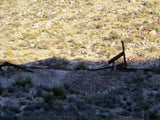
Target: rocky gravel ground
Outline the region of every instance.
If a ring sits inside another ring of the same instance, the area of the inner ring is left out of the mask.
[[[128,58],[132,57],[130,61],[139,60],[151,60],[159,57],[160,47],[160,2],[157,0],[75,0],[28,0],[30,1],[22,0],[16,0],[12,1],[8,0],[0,0],[0,42],[0,61],[8,61],[17,64],[22,64],[54,57],[61,59],[75,60],[79,59],[89,61],[99,62],[111,59],[114,56],[120,53],[121,49],[121,41],[123,40],[125,44],[126,56]]]
[[[109,71],[105,70],[97,71],[77,70],[79,71],[69,71],[64,75],[64,71],[58,71],[58,73],[63,72],[61,75],[61,79],[57,79],[64,84],[52,84],[54,79],[51,80],[52,87],[46,84],[37,84],[35,80],[34,75],[30,76],[24,76],[24,71],[21,77],[15,77],[16,73],[12,76],[13,80],[11,83],[5,86],[2,81],[0,87],[0,120],[159,120],[160,118],[160,75],[156,73],[148,72],[146,73],[142,71],[132,72]],[[5,77],[5,72],[3,75],[1,71],[1,80]],[[54,77],[57,71],[51,71],[55,73]]]

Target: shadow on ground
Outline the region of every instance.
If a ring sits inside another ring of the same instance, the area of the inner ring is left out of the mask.
[[[80,60],[70,61],[66,59],[62,59],[55,57],[52,58],[44,59],[45,60],[40,60],[23,64],[24,66],[39,68],[57,69],[62,70],[79,70],[83,69],[81,70],[91,69],[104,68],[110,66],[112,66],[112,64],[109,65],[107,59],[106,61],[96,62],[86,61],[79,59]],[[146,68],[159,67],[160,65],[160,58],[156,59],[152,61],[150,60],[142,61],[138,61],[137,59],[137,62],[127,61],[128,67],[139,68]],[[123,60],[121,59],[119,60],[117,60],[119,61],[114,64],[119,64],[123,63]]]
[[[147,116],[143,113],[149,110],[148,114],[150,119],[154,118],[155,120],[159,120],[160,116],[160,106],[159,102],[160,98],[160,75],[154,72],[148,71],[146,74],[142,71],[126,72],[107,70],[106,69],[94,71],[84,70],[74,70],[75,68],[78,69],[94,68],[108,66],[108,62],[91,62],[79,60],[80,61],[70,61],[63,59],[59,59],[56,57],[38,61],[36,61],[31,63],[23,64],[23,66],[28,66],[27,69],[33,70],[33,73],[22,70],[17,70],[13,67],[10,68],[11,73],[9,79],[7,73],[7,67],[1,68],[3,69],[0,73],[0,115],[0,120],[31,120],[35,119],[40,120],[50,119],[63,120],[114,120],[112,119],[119,120],[143,120]],[[159,71],[160,59],[154,61],[134,62],[128,62],[129,66],[138,67],[147,67],[156,66]],[[61,100],[52,96],[57,92],[53,92],[53,88],[56,88],[57,86],[65,90],[66,100]]]
[[[109,69],[97,70],[93,71],[91,70],[104,68],[109,66],[107,61],[99,62],[92,62],[80,60],[74,61],[70,61],[65,59],[61,59],[55,57],[51,58],[48,58],[48,59],[31,62],[26,64],[22,64],[22,66],[24,66],[28,69],[33,71],[33,73],[25,71],[25,70],[18,69],[18,70],[13,67],[10,68],[10,75],[8,75],[7,67],[1,68],[3,69],[0,74],[0,83],[5,86],[10,86],[14,80],[21,76],[27,77],[27,76],[31,77],[33,82],[37,85],[43,85],[49,87],[57,86],[66,84],[72,84],[72,88],[74,88],[74,92],[75,91],[87,94],[94,92],[98,92],[107,91],[115,87],[119,87],[123,86],[124,82],[123,79],[127,80],[139,74],[144,74],[143,71],[139,73],[138,72],[140,71],[129,71],[123,72],[119,70],[115,71],[111,70],[113,69]],[[151,61],[133,62],[129,61],[127,66],[134,68],[152,68],[151,71],[147,71],[153,74],[155,74],[160,73],[160,59],[155,59],[157,60]],[[160,79],[156,75],[154,79]],[[122,62],[119,62],[115,64],[118,64]]]

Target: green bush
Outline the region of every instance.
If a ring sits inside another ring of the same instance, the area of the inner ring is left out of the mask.
[[[5,89],[2,93],[2,96],[5,97],[9,96],[11,94],[6,90]]]
[[[152,67],[151,71],[156,73],[160,73],[160,65],[159,67],[155,66],[153,67]]]
[[[28,75],[25,79],[25,83],[29,85],[33,86],[33,81],[32,83],[31,77],[28,77]]]
[[[155,47],[151,47],[150,50],[151,53],[158,51],[159,50]]]
[[[141,106],[143,107],[142,108],[145,110],[146,110],[150,109],[150,105],[146,104]]]
[[[67,90],[71,88],[69,87],[71,87],[69,83],[64,83],[63,87]]]
[[[79,62],[81,63],[78,63],[74,69],[75,70],[87,70],[88,68],[85,64],[84,62]]]
[[[144,21],[142,22],[144,23],[148,23],[150,22],[146,20]]]
[[[160,28],[158,27],[155,28],[155,29],[158,34],[160,30],[159,31]]]
[[[15,86],[19,86],[24,87],[27,85],[33,86],[33,85],[32,81],[30,77],[18,76],[14,81],[13,85]]]
[[[149,110],[149,115],[151,120],[156,120],[160,119],[160,117],[157,113],[153,111],[154,112],[150,111]]]
[[[53,86],[52,91],[54,94],[55,98],[60,99],[66,99],[66,95],[63,88],[61,87],[54,87]]]
[[[46,93],[42,95],[42,97],[45,101],[46,102],[48,103],[49,102],[53,100],[54,100],[54,95],[50,93]]]
[[[15,78],[14,82],[12,83],[14,86],[18,85],[22,85],[21,82],[22,80],[23,82],[24,78],[23,76],[17,76],[19,77]]]

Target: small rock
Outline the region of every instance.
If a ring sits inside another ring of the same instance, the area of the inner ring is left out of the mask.
[[[32,49],[35,45],[36,44],[30,44],[30,46]]]
[[[21,105],[20,111],[24,111],[27,105],[23,105],[22,107]]]
[[[125,110],[121,112],[120,115],[125,116],[129,116],[130,115],[128,111]]]
[[[69,111],[78,111],[77,107],[73,104],[69,104],[66,109]]]
[[[102,37],[102,40],[108,40],[108,38],[106,37]]]
[[[75,95],[69,95],[68,94],[67,99],[69,103],[76,101],[77,96]]]
[[[152,35],[156,35],[158,33],[154,30],[153,30],[149,33]]]
[[[138,30],[142,30],[143,28],[143,26],[141,26],[136,29]]]
[[[40,103],[37,103],[29,105],[24,105],[19,109],[22,111],[34,111],[34,110],[42,108],[42,105]]]
[[[133,3],[137,1],[135,0],[128,0],[129,3]]]

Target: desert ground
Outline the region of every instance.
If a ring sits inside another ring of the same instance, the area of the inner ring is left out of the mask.
[[[0,61],[7,61],[18,64],[26,63],[49,58],[56,57],[62,59],[67,59],[71,61],[78,60],[90,61],[97,62],[106,61],[118,54],[121,50],[121,41],[123,40],[125,44],[127,58],[131,61],[140,60],[149,60],[159,58],[160,46],[160,3],[156,0],[130,0],[132,1],[126,0],[78,0],[74,1],[70,0],[28,0],[30,1],[22,0],[16,0],[12,1],[8,0],[0,0],[0,41],[1,39],[0,48]]]

